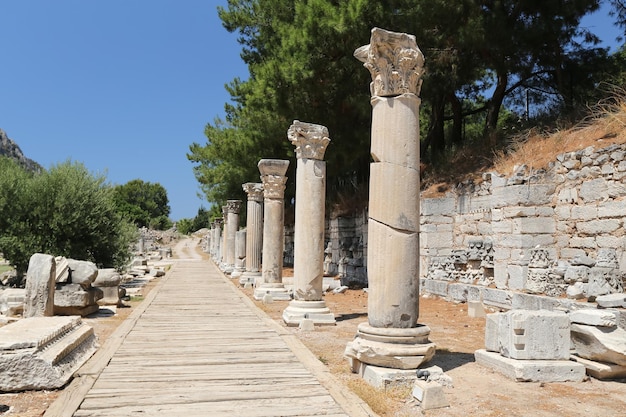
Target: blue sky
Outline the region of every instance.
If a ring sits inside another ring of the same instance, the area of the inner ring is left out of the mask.
[[[176,0],[0,0],[0,126],[20,147],[25,155],[46,167],[71,159],[84,163],[91,172],[104,174],[112,184],[123,184],[136,178],[163,185],[168,193],[172,220],[194,217],[201,205],[208,207],[208,203],[196,195],[201,192],[186,155],[191,142],[205,143],[204,126],[222,114],[224,105],[230,98],[223,86],[237,76],[245,79],[249,72],[239,57],[240,49],[235,34],[227,33],[217,15],[216,7],[226,1]],[[602,12],[597,17],[585,20],[585,24],[611,44],[619,33]]]
[[[235,34],[227,33],[217,15],[216,7],[226,1],[122,0],[93,1],[79,0],[1,0],[0,5],[0,126],[20,147],[25,155],[46,167],[71,159],[82,162],[91,172],[104,174],[112,184],[123,184],[135,178],[163,185],[168,192],[172,220],[195,216],[199,207],[209,205],[197,196],[199,187],[186,156],[190,143],[205,143],[204,126],[223,113],[224,104],[230,100],[224,86],[236,76],[247,78],[248,71],[239,56],[240,50]]]

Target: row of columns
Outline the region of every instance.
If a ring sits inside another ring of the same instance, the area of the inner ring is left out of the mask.
[[[369,44],[357,49],[355,55],[371,73],[372,130],[368,230],[368,321],[359,325],[356,337],[346,346],[345,355],[349,358],[353,372],[363,373],[369,365],[399,369],[414,369],[434,356],[435,345],[429,341],[430,328],[418,323],[419,311],[419,116],[421,80],[424,60],[414,36],[373,28]],[[289,295],[282,282],[284,239],[284,191],[289,160],[262,159],[258,164],[262,183],[248,183],[242,185],[248,196],[248,216],[245,252],[246,266],[240,282],[257,282],[253,297],[257,299],[291,300],[282,315],[286,325],[297,325],[308,318],[316,324],[335,324],[334,316],[322,299],[323,276],[326,166],[323,156],[330,140],[327,127],[295,120],[288,130],[287,137],[295,147],[297,163],[296,174],[294,273],[293,293]],[[220,241],[220,221],[215,221],[211,236],[211,253],[214,259],[221,259],[221,269],[227,273],[234,271],[236,259],[235,243],[240,201],[230,199],[224,209],[223,236]]]

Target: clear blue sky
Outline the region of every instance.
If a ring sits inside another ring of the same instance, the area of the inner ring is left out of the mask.
[[[195,216],[200,205],[208,206],[207,202],[197,196],[200,191],[186,154],[192,142],[205,143],[204,126],[223,113],[224,105],[230,98],[223,86],[237,76],[245,79],[249,74],[239,55],[241,49],[234,34],[230,34],[222,27],[215,8],[227,1],[195,0],[53,0],[0,0],[0,126],[20,147],[25,155],[46,167],[71,159],[84,163],[91,172],[104,174],[112,184],[123,184],[136,178],[163,185],[168,193],[172,220]],[[619,31],[615,30],[603,12],[585,21],[585,25],[612,44]]]
[[[172,220],[196,216],[199,206],[209,204],[196,195],[201,191],[186,156],[191,142],[205,143],[204,126],[223,113],[224,104],[231,99],[223,86],[237,76],[247,78],[247,68],[239,57],[241,48],[236,41],[236,34],[229,34],[221,24],[215,8],[226,1],[186,0],[117,0],[97,1],[75,0],[1,0],[0,6],[0,126],[20,147],[25,155],[46,167],[71,159],[82,162],[93,173],[104,173],[112,184],[123,184],[135,178],[163,185],[168,192]]]

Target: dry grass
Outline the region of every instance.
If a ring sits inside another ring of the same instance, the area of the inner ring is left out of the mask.
[[[373,387],[362,379],[351,379],[347,381],[348,388],[366,402],[375,413],[382,416],[388,416],[392,415],[397,416],[396,412],[398,408],[398,404],[407,401],[411,396],[411,391],[412,387],[408,386],[404,387],[396,387],[385,390]]]
[[[555,161],[557,155],[590,147],[599,148],[615,144],[626,144],[626,89],[601,102],[589,109],[589,116],[574,126],[561,130],[557,129],[551,132],[541,132],[536,129],[530,129],[519,135],[509,139],[509,144],[506,148],[494,152],[483,149],[461,149],[446,162],[445,172],[433,172],[424,179],[422,194],[426,197],[437,197],[453,188],[457,183],[468,180],[478,183],[482,182],[481,173],[492,170],[504,175],[511,175],[517,166],[524,164],[533,169],[547,169],[550,162]]]

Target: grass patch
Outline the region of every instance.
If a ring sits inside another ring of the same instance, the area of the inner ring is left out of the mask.
[[[0,274],[2,274],[6,272],[10,271],[14,269],[12,266],[8,265],[0,265]]]
[[[142,295],[134,295],[129,297],[131,302],[136,302],[143,301],[145,297]]]

